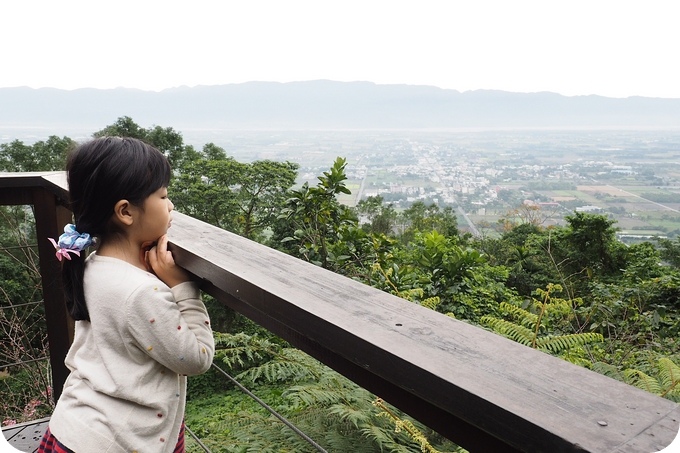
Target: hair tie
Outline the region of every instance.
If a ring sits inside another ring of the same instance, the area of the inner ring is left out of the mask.
[[[91,237],[88,233],[79,233],[76,229],[74,224],[67,224],[64,228],[64,233],[59,238],[58,242],[52,238],[48,238],[52,243],[56,250],[56,257],[60,262],[64,258],[71,260],[70,252],[80,257],[80,252],[90,246],[93,241]]]

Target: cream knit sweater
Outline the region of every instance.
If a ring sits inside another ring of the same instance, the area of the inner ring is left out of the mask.
[[[76,321],[74,341],[64,362],[71,371],[50,422],[50,430],[61,443],[77,453],[161,453],[174,451],[184,414],[186,391],[186,375],[202,374],[211,366],[214,350],[214,342],[207,312],[201,300],[197,284],[190,282],[183,283],[170,289],[155,276],[119,259],[91,254],[86,261],[84,286],[90,321]]]

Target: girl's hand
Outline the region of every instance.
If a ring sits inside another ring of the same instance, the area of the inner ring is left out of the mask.
[[[139,258],[140,262],[148,272],[153,272],[153,271],[148,260],[148,251],[156,244],[152,241],[144,242],[140,248],[139,254]]]
[[[171,252],[167,249],[168,239],[166,234],[159,238],[156,245],[146,252],[145,260],[149,265],[151,269],[160,280],[170,287],[173,287],[184,282],[190,281],[190,276],[188,272],[176,264]]]

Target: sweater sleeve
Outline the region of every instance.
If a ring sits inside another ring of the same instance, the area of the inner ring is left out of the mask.
[[[178,374],[191,375],[200,374],[208,370],[211,365],[214,353],[214,341],[207,311],[200,297],[198,286],[192,282],[187,282],[177,285],[171,289],[159,281],[152,281],[139,286],[126,301],[126,321],[133,343],[153,359]]]

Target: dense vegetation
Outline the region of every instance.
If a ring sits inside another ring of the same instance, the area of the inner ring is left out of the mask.
[[[416,202],[400,213],[379,197],[369,197],[352,209],[339,203],[336,195],[346,193],[345,160],[339,157],[315,183],[294,187],[298,165],[288,162],[258,161],[250,163],[237,162],[216,145],[207,143],[200,151],[183,143],[182,135],[170,128],[143,128],[125,116],[97,133],[139,137],[155,145],[169,157],[176,175],[170,189],[177,210],[442,313],[493,331],[526,345],[637,386],[671,400],[680,401],[680,260],[680,239],[663,239],[627,246],[616,240],[616,223],[605,216],[574,212],[563,227],[542,228],[535,208],[519,207],[499,222],[497,237],[474,237],[459,232],[454,209]],[[215,362],[329,451],[452,451],[458,447],[259,327],[207,298],[218,346]],[[214,370],[191,380],[187,424],[215,452],[311,451],[311,447]],[[0,220],[1,338],[2,364],[44,356],[44,329],[40,328],[41,304],[20,305],[38,300],[40,292],[35,253],[30,245],[36,241],[29,208],[2,206]],[[2,390],[2,414],[6,423],[49,413],[49,386],[44,361],[6,368],[0,375]],[[18,141],[0,145],[0,170],[23,171],[62,169],[67,150],[74,144],[69,138],[52,137],[29,147]]]

